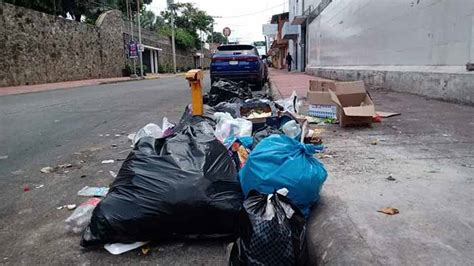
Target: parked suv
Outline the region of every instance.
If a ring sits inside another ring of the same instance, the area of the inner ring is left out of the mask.
[[[257,90],[260,90],[267,79],[268,72],[266,64],[263,61],[259,56],[257,49],[252,45],[237,45],[223,45],[218,47],[216,52],[212,57],[210,71],[211,83],[220,78],[224,78],[235,81],[239,81],[243,80],[248,82],[249,84],[253,84]],[[267,56],[261,56],[265,58]]]

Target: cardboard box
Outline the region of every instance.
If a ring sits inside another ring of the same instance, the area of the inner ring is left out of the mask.
[[[334,80],[324,79],[320,79],[318,80],[310,80],[309,83],[310,83],[309,90],[312,91],[327,91],[331,90],[335,91],[336,87],[336,85],[335,87],[336,81]]]
[[[337,118],[337,109],[335,103],[333,102],[329,91],[333,89],[335,90],[335,84],[336,82],[328,80],[329,81],[311,80],[310,83],[310,89],[307,93],[307,103],[309,104],[308,109],[307,115],[315,117],[328,118]]]
[[[336,82],[336,91],[329,91],[329,92],[333,101],[338,107],[338,117],[341,127],[350,126],[369,125],[372,123],[372,119],[375,114],[375,107],[365,88],[365,85],[363,81],[356,81],[354,82]]]

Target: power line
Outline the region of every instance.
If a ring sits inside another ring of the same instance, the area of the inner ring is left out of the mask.
[[[271,10],[272,9],[285,5],[286,1],[283,1],[285,2],[278,4],[280,5],[273,6],[269,8],[255,12],[251,13],[238,15],[230,16],[226,16],[220,17],[224,19],[229,18],[234,18],[246,16],[254,15],[266,12]]]

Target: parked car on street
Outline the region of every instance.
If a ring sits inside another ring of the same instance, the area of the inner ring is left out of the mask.
[[[255,89],[260,90],[267,80],[268,74],[267,66],[262,59],[267,58],[264,56],[260,57],[256,48],[252,45],[244,45],[239,44],[235,45],[223,45],[218,47],[216,52],[212,57],[210,71],[211,83],[221,78],[224,78],[235,81],[246,81],[250,84],[255,86]]]

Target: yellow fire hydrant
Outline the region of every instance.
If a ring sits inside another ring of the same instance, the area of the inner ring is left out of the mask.
[[[194,116],[199,116],[203,115],[203,105],[202,90],[201,81],[203,78],[203,71],[199,69],[193,69],[187,72],[185,77],[189,82],[191,88],[192,108],[192,112]]]

